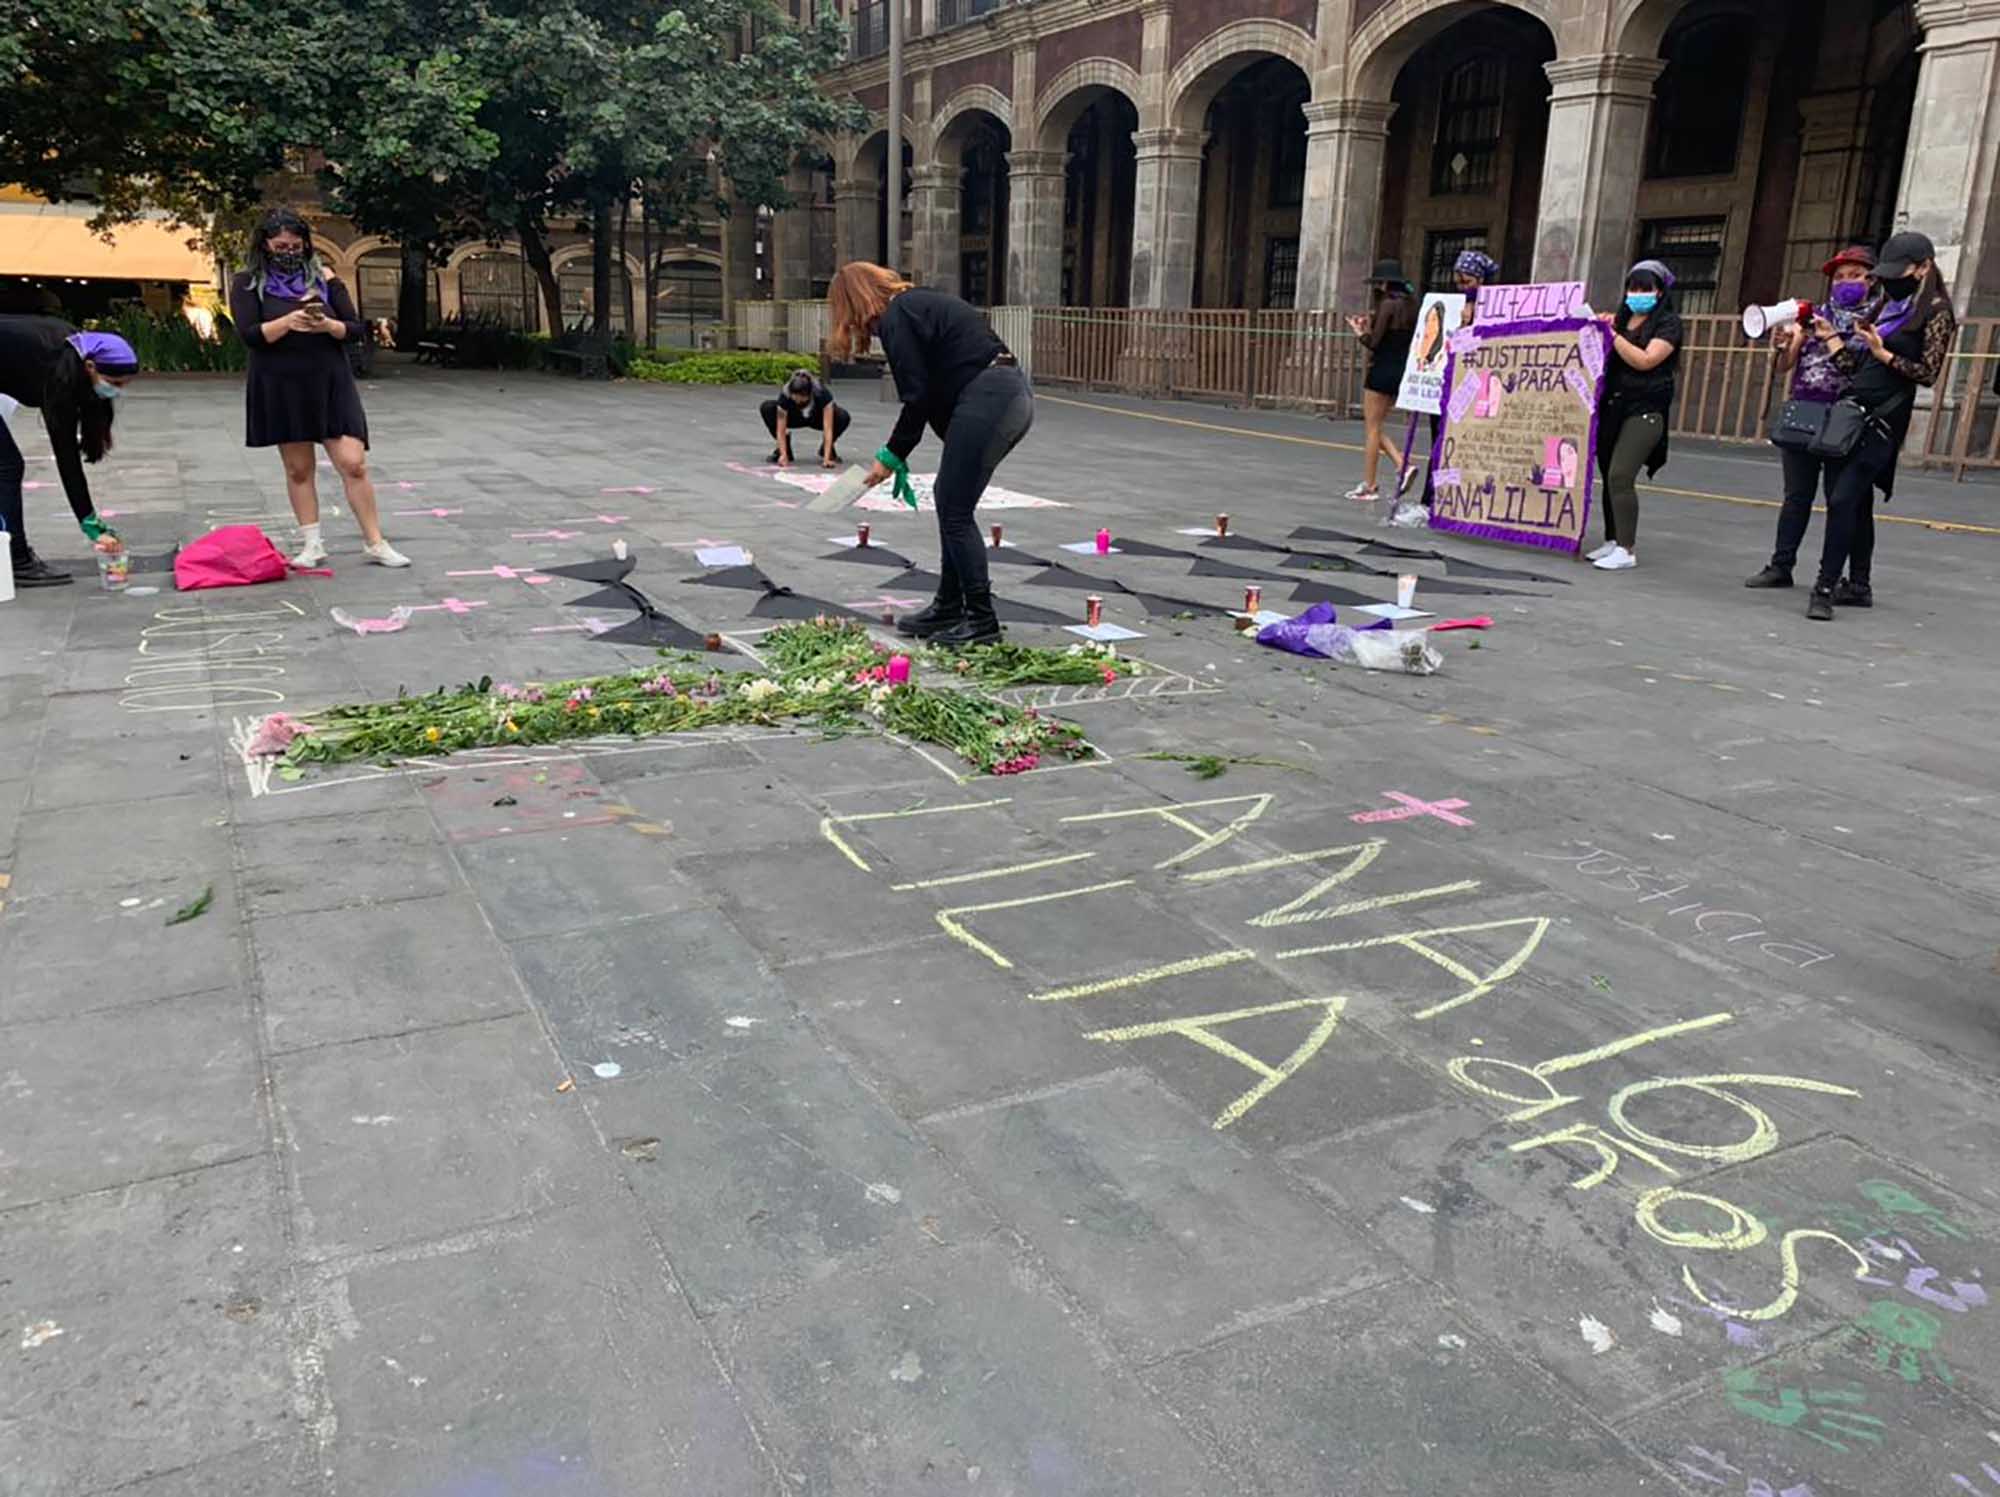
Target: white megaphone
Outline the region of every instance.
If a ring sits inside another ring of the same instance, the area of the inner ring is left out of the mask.
[[[1742,311],[1741,324],[1746,337],[1757,338],[1777,329],[1788,326],[1811,317],[1811,304],[1803,300],[1791,300],[1765,306],[1752,304]]]

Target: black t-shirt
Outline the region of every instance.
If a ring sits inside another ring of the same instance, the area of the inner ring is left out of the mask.
[[[894,297],[879,323],[878,334],[889,362],[903,410],[886,446],[904,460],[919,442],[926,422],[942,437],[948,427],[952,410],[967,384],[1008,350],[979,312],[963,300],[926,288],[913,288]]]
[[[808,402],[802,406],[788,390],[781,386],[778,396],[780,410],[789,426],[804,426],[818,428],[823,424],[825,410],[835,402],[832,393],[824,383],[815,378]]]
[[[1656,307],[1636,332],[1625,330],[1626,312],[1621,304],[1612,324],[1614,335],[1644,350],[1656,337],[1672,344],[1672,351],[1654,369],[1642,371],[1631,367],[1613,350],[1607,354],[1606,396],[1630,412],[1667,412],[1672,405],[1676,384],[1677,367],[1684,338],[1682,319],[1672,307]]]

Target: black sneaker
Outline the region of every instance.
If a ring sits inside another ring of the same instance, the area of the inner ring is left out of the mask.
[[[31,551],[26,560],[13,565],[13,580],[16,588],[28,588],[67,585],[74,580],[69,574],[51,567]]]
[[[765,460],[767,465],[776,464],[781,461],[783,454],[779,448],[774,447]]]
[[[1830,591],[1816,586],[1812,592],[1806,611],[1806,616],[1809,620],[1820,621],[1830,621],[1834,618],[1833,597]]]
[[[1844,578],[1837,582],[1833,591],[1833,600],[1837,605],[1864,608],[1872,608],[1872,586],[1867,583],[1859,583]]]
[[[1790,571],[1781,569],[1774,565],[1766,565],[1761,571],[1745,581],[1745,587],[1754,589],[1789,588],[1794,585],[1793,577]]]

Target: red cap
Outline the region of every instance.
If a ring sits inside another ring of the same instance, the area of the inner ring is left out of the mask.
[[[1874,252],[1866,246],[1852,245],[1841,250],[1822,265],[1822,273],[1830,277],[1836,268],[1844,264],[1854,264],[1871,271],[1876,268],[1877,258]]]

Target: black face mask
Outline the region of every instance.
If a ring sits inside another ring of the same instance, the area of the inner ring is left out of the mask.
[[[1912,275],[1898,277],[1886,278],[1881,283],[1885,291],[1892,299],[1901,300],[1913,295],[1919,284],[1919,277]]]
[[[304,269],[307,257],[301,252],[285,252],[267,251],[266,258],[269,267],[284,274],[296,274]]]

